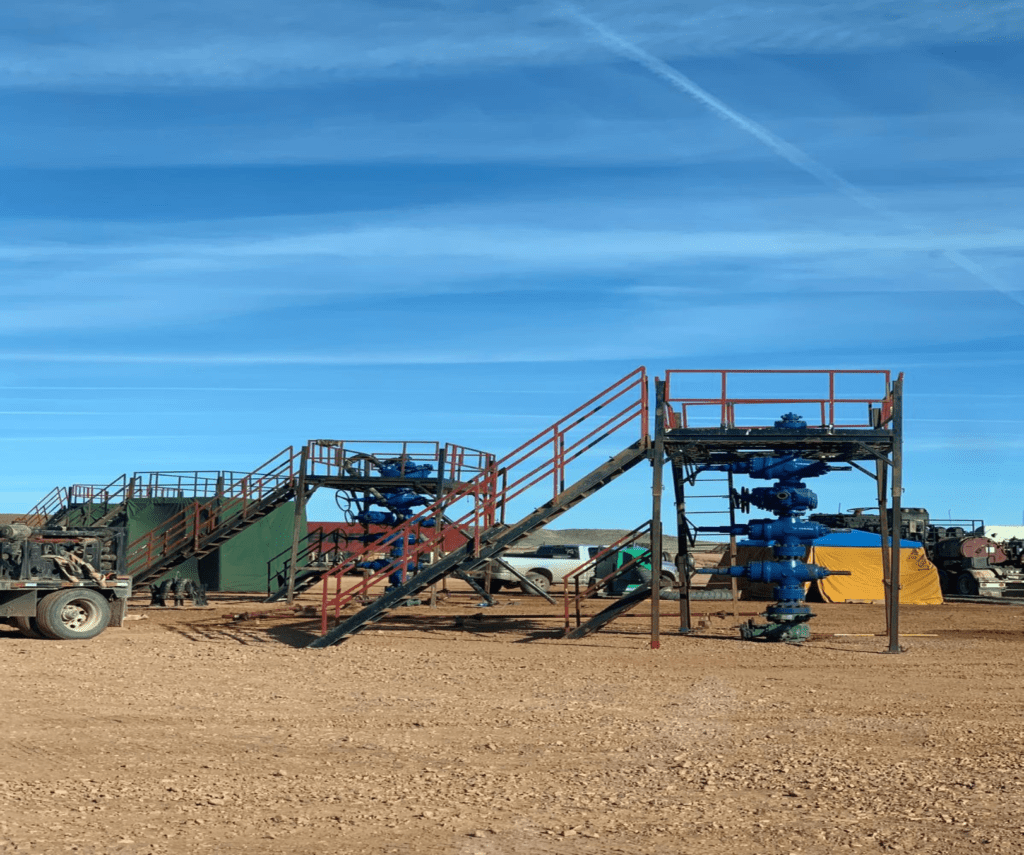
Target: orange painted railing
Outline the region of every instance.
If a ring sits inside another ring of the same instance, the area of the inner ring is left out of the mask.
[[[719,427],[754,429],[773,426],[763,411],[753,409],[764,405],[801,406],[800,415],[809,423],[824,428],[873,428],[871,410],[881,411],[881,425],[891,419],[891,372],[883,370],[767,370],[670,370],[666,372],[665,399],[669,409],[669,428],[693,428],[694,413],[711,413],[719,419]],[[792,383],[810,381],[812,385],[821,387],[818,394],[768,398],[734,393],[735,385],[751,378],[762,379],[773,388],[780,387],[786,378]],[[841,393],[861,379],[878,385],[877,393]],[[710,394],[696,396],[682,393],[700,383]],[[854,405],[858,408],[866,406],[866,416],[852,418],[847,414]],[[737,408],[742,408],[742,425],[738,421]]]

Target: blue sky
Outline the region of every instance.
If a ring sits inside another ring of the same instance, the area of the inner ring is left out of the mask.
[[[677,72],[848,185],[825,182],[614,47],[569,8],[548,4],[165,1],[159,4],[9,0],[0,11],[0,255],[3,306],[0,511],[22,511],[57,483],[105,483],[126,470],[249,469],[280,449],[312,437],[442,440],[503,454],[639,364],[658,374],[669,368],[882,368],[906,372],[906,504],[997,523],[1018,523],[1024,513],[1024,406],[1021,273],[1024,106],[1024,2],[824,2],[586,2],[576,10]],[[635,525],[648,501],[640,474],[584,504],[558,525]],[[868,479],[836,476],[836,487],[821,485],[823,508],[872,504]]]

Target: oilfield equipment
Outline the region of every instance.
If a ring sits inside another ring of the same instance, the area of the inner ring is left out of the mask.
[[[718,568],[721,574],[773,584],[777,602],[768,607],[764,615],[768,623],[759,626],[752,620],[740,628],[743,638],[793,642],[806,640],[810,635],[808,622],[813,615],[804,601],[805,584],[838,572],[802,560],[807,548],[814,540],[831,532],[832,528],[801,518],[804,513],[817,507],[817,496],[802,479],[820,476],[837,469],[848,469],[817,460],[788,455],[758,456],[732,462],[706,465],[705,470],[747,475],[751,478],[775,480],[770,487],[743,488],[736,497],[743,512],[749,512],[750,504],[776,514],[777,520],[761,519],[725,526],[697,526],[697,532],[744,535],[753,542],[771,546],[775,561],[752,561],[745,565]],[[806,430],[807,424],[795,413],[786,413],[773,427],[780,431]]]
[[[745,638],[798,642],[807,638],[810,612],[803,600],[803,584],[830,572],[800,559],[808,542],[828,527],[803,519],[817,502],[803,481],[839,469],[856,469],[876,482],[890,652],[898,650],[899,540],[887,534],[901,529],[902,455],[902,377],[887,371],[817,370],[772,371],[671,370],[651,383],[641,366],[502,457],[457,445],[432,442],[311,440],[298,450],[289,447],[252,472],[137,473],[104,487],[57,488],[23,518],[27,525],[118,525],[138,502],[173,497],[175,511],[133,538],[125,547],[125,564],[135,586],[155,582],[188,559],[203,560],[230,545],[235,536],[273,515],[279,525],[292,505],[290,545],[266,562],[269,601],[291,601],[295,595],[320,585],[320,634],[309,646],[316,648],[339,644],[450,577],[462,578],[489,603],[492,597],[468,574],[502,558],[514,545],[643,462],[652,468],[650,520],[594,558],[606,571],[576,597],[576,614],[582,599],[617,588],[610,577],[637,567],[659,567],[662,550],[662,510],[665,463],[669,464],[679,544],[672,584],[680,605],[678,632],[691,633],[690,588],[696,535],[702,531],[729,534],[730,567],[714,571],[773,582],[778,602],[765,611],[766,625],[746,624]],[[649,600],[652,648],[660,645],[659,574],[647,571],[647,583],[618,586],[627,592],[570,634],[580,638]],[[335,489],[345,525],[305,526],[308,498],[319,488]],[[772,561],[737,562],[737,534],[772,546]],[[718,501],[727,525],[696,525],[696,499]],[[752,505],[775,514],[775,519],[736,521]],[[774,483],[736,491],[733,481],[741,475]],[[692,493],[710,485],[711,496]],[[618,549],[628,560],[609,558]]]
[[[942,591],[947,595],[974,597],[1024,597],[1024,541],[1015,537],[999,540],[987,536],[987,527],[982,519],[958,520],[932,518],[926,508],[903,508],[901,536],[921,543],[928,558],[937,567]],[[878,533],[880,529],[880,515],[866,512],[877,508],[853,508],[845,513],[812,515],[810,519],[832,526]]]

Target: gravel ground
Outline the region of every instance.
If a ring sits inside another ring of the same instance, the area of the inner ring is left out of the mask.
[[[89,642],[42,642],[1,631],[3,742],[0,788],[0,853],[316,853],[498,855],[537,853],[719,853],[723,855],[859,852],[1024,853],[1022,666],[1024,608],[957,604],[903,609],[906,652],[887,656],[885,638],[835,633],[882,633],[884,610],[872,605],[819,605],[813,640],[801,647],[740,642],[733,628],[742,618],[713,617],[692,637],[666,633],[660,650],[650,651],[643,616],[632,617],[578,643],[558,639],[561,621],[554,607],[533,598],[502,597],[494,609],[481,610],[466,596],[439,606],[405,609],[339,647],[314,652],[298,646],[315,631],[315,619],[285,615],[235,622],[231,613],[262,608],[238,597],[218,597],[209,609],[133,609],[138,618]],[[663,626],[672,627],[674,603],[663,602]]]

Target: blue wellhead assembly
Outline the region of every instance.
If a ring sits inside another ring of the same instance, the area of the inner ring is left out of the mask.
[[[697,531],[745,536],[755,543],[773,547],[774,561],[753,561],[748,564],[716,569],[717,573],[775,585],[773,593],[776,600],[762,615],[768,623],[756,624],[752,619],[740,628],[744,639],[798,643],[810,637],[809,621],[814,615],[804,600],[806,583],[842,572],[803,562],[807,548],[814,540],[827,534],[834,529],[800,518],[803,514],[817,507],[817,495],[805,485],[803,479],[821,476],[831,471],[850,467],[831,465],[825,461],[801,458],[794,453],[776,456],[760,456],[729,463],[707,465],[704,469],[746,475],[754,479],[775,480],[771,486],[744,489],[737,494],[741,511],[747,511],[751,505],[776,514],[777,519],[758,519],[730,526],[701,526]],[[787,413],[774,426],[779,429],[802,429],[807,425],[797,414]]]
[[[389,489],[372,491],[359,499],[359,508],[353,515],[353,521],[367,525],[387,526],[392,527],[407,521],[415,515],[417,509],[430,504],[432,500],[406,487],[395,487]],[[406,458],[379,461],[377,468],[381,478],[430,478],[434,467],[429,463],[417,464]],[[377,572],[407,554],[407,548],[417,542],[417,537],[412,534],[404,535],[396,533],[382,542],[381,547],[388,547],[389,559],[379,559],[358,564],[358,568]],[[390,587],[397,586],[420,569],[418,564],[406,559],[388,578]],[[354,540],[371,543],[379,534],[349,536]],[[421,527],[432,527],[436,522],[431,518],[420,522]],[[373,510],[374,506],[385,510]]]

